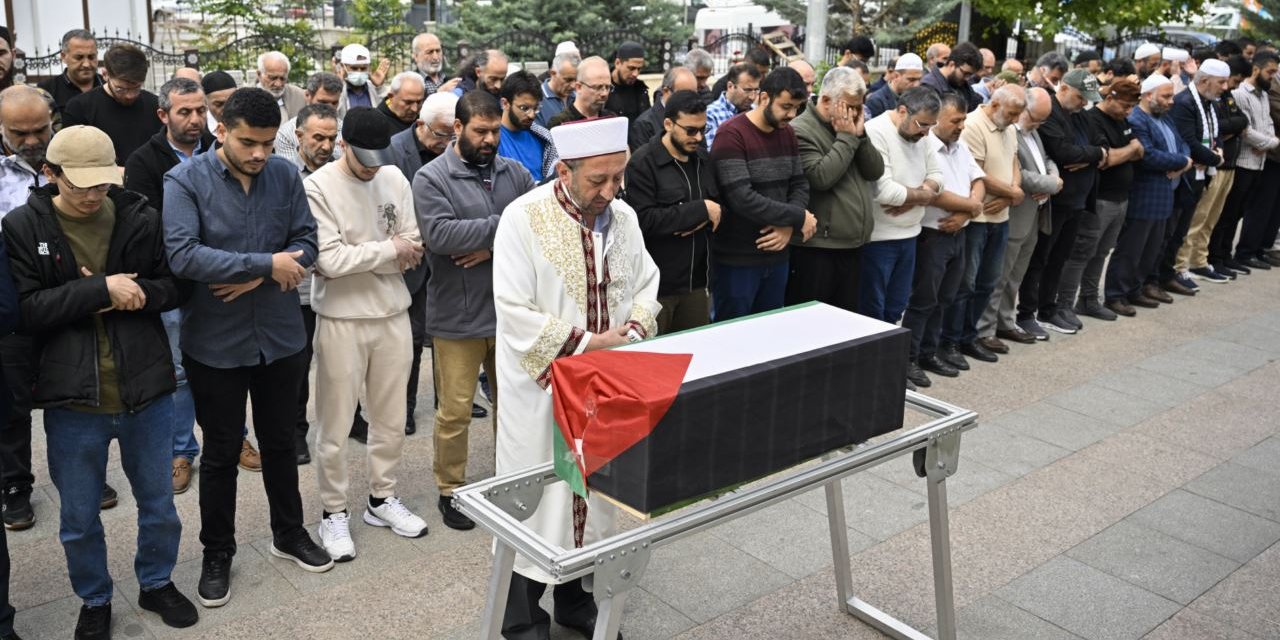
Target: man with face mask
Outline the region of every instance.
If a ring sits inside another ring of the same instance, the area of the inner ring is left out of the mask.
[[[105,77],[104,84],[70,100],[63,113],[62,126],[86,125],[95,127],[105,132],[113,141],[120,166],[138,148],[144,145],[163,125],[157,116],[158,100],[156,95],[142,88],[148,77],[149,64],[145,55],[139,48],[126,44],[112,45],[103,56]]]
[[[344,81],[342,96],[338,109],[340,113],[345,113],[348,109],[359,106],[371,107],[375,106],[377,91],[370,82],[370,73],[371,55],[367,48],[359,44],[349,44],[341,50],[339,55],[338,74]]]
[[[1255,254],[1240,257],[1234,254],[1235,240],[1242,218],[1251,230],[1260,228],[1259,221],[1264,221],[1273,204],[1264,200],[1264,191],[1261,179],[1268,152],[1280,147],[1280,142],[1270,115],[1267,94],[1274,82],[1280,60],[1275,53],[1263,51],[1254,55],[1250,74],[1232,94],[1249,122],[1242,136],[1242,147],[1237,162],[1233,187],[1224,207],[1222,216],[1215,227],[1209,245],[1209,259],[1212,266],[1247,274],[1260,264],[1264,270],[1271,265],[1257,258]],[[1246,260],[1253,262],[1252,266],[1245,264]]]
[[[1076,333],[1080,327],[1058,312],[1059,304],[1058,296],[1061,271],[1073,247],[1079,219],[1095,189],[1098,169],[1106,167],[1107,156],[1104,149],[1091,143],[1081,113],[1089,102],[1101,102],[1096,78],[1083,69],[1074,69],[1065,74],[1052,97],[1052,113],[1039,130],[1048,155],[1063,171],[1064,189],[1051,200],[1052,212],[1049,226],[1042,226],[1037,244],[1019,291],[1018,326],[1039,340],[1050,339],[1046,328],[1066,334]]]
[[[634,210],[616,197],[622,185],[627,162],[627,120],[621,117],[563,124],[551,131],[561,158],[555,179],[516,199],[503,211],[494,241],[493,290],[496,313],[495,363],[505,392],[497,410],[496,469],[501,475],[553,460],[552,400],[548,390],[552,362],[559,357],[627,344],[657,333],[659,271],[645,250],[643,236]],[[504,638],[526,640],[549,638],[551,617],[537,604],[548,584],[554,584],[555,621],[589,637],[594,631],[598,608],[579,578],[567,581],[540,570],[522,558],[516,558],[502,628]],[[535,512],[524,522],[546,540],[568,550],[612,536],[617,527],[615,508],[596,494],[578,498],[564,482],[545,487]],[[465,382],[474,389],[474,376]]]
[[[978,49],[970,43],[962,42],[955,46],[946,60],[937,64],[928,71],[921,80],[921,85],[930,86],[942,94],[955,93],[964,97],[972,112],[983,101],[972,89],[970,81],[983,67],[983,58]]]
[[[549,131],[536,123],[535,118],[539,104],[540,85],[534,75],[522,70],[513,73],[504,80],[500,95],[502,110],[502,134],[499,139],[498,155],[518,161],[529,171],[535,182],[539,182],[551,175],[558,158]]]
[[[498,389],[505,385],[505,378],[495,370],[496,329],[493,304],[495,231],[507,206],[535,186],[527,170],[519,162],[498,153],[502,136],[507,136],[498,102],[485,91],[472,91],[458,101],[453,131],[457,142],[415,175],[413,185],[415,208],[427,245],[431,276],[427,281],[426,333],[432,337],[439,398],[433,435],[435,455],[433,467],[440,496],[438,505],[446,526],[460,530],[472,529],[475,524],[451,505],[452,492],[464,484],[468,457],[468,433],[478,372],[484,366],[497,407]],[[529,88],[536,89],[537,81],[530,75],[525,81]]]
[[[96,37],[92,32],[84,29],[74,29],[65,33],[61,41],[60,56],[65,69],[63,73],[40,82],[37,86],[46,91],[53,97],[55,104],[55,125],[59,124],[62,110],[72,98],[102,85],[102,79],[98,74],[98,55]]]
[[[1165,236],[1164,228],[1174,213],[1175,189],[1193,165],[1186,142],[1179,137],[1166,115],[1173,101],[1174,89],[1172,82],[1162,74],[1151,74],[1142,84],[1139,108],[1133,109],[1128,119],[1134,134],[1144,149],[1142,159],[1136,164],[1127,204],[1126,217],[1108,266],[1105,293],[1107,308],[1120,315],[1131,316],[1136,314],[1134,307],[1155,308],[1161,303],[1150,295],[1158,289],[1147,277],[1158,261]]]
[[[278,51],[270,51],[260,55],[257,60],[257,66],[258,86],[267,91],[275,98],[280,106],[283,120],[293,119],[297,114],[307,103],[305,99],[303,89],[288,82],[291,68],[291,63],[286,55]]]

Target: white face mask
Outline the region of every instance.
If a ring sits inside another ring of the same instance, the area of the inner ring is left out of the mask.
[[[349,72],[346,77],[346,81],[353,86],[359,87],[365,85],[368,80],[368,72]]]

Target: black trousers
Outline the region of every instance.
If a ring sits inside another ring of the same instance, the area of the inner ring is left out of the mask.
[[[1120,232],[1115,249],[1111,255],[1105,279],[1105,297],[1107,301],[1120,300],[1127,301],[1139,293],[1149,274],[1155,267],[1164,244],[1167,219],[1153,220],[1127,218]]]
[[[1156,269],[1148,275],[1148,282],[1158,284],[1170,281],[1177,275],[1176,269],[1177,255],[1187,235],[1196,207],[1205,185],[1205,181],[1192,181],[1192,187],[1184,180],[1175,192],[1175,202],[1173,217],[1169,218],[1165,230],[1164,244]]]
[[[0,525],[0,637],[6,637],[13,633],[13,623],[15,610],[10,603],[9,594],[10,566],[10,559],[7,544],[7,535],[4,527]],[[4,465],[5,461],[0,457],[0,474],[5,471]],[[0,425],[0,432],[8,431],[4,425]]]
[[[1260,178],[1263,172],[1236,167],[1232,189],[1226,200],[1220,217],[1211,235],[1208,248],[1210,265],[1218,265],[1232,257],[1236,234],[1240,223],[1251,200],[1256,197],[1261,185]]]
[[[513,573],[502,625],[502,636],[509,640],[520,640],[538,638],[537,627],[548,628],[550,623],[550,615],[538,604],[548,585],[527,578],[517,573]],[[596,607],[593,596],[583,589],[581,578],[553,586],[553,596],[556,620],[561,621],[565,620],[580,621],[596,617]]]
[[[1057,300],[1062,270],[1073,249],[1082,210],[1053,206],[1051,212],[1051,230],[1049,234],[1039,233],[1038,240],[1019,289],[1017,312],[1017,321],[1038,317],[1047,318],[1057,311]],[[1063,301],[1072,305],[1075,301]]]
[[[299,381],[296,424],[295,429],[296,437],[300,440],[305,438],[309,429],[309,423],[307,419],[307,410],[310,394],[309,376],[314,353],[313,344],[316,325],[316,314],[309,305],[302,305],[301,309],[306,333],[306,342],[301,354],[304,361],[304,368]]]
[[[252,401],[254,425],[261,455],[263,480],[269,505],[271,530],[277,539],[303,525],[302,501],[299,494],[293,424],[296,418],[297,390],[305,369],[304,351],[273,362],[228,369],[210,367],[184,353],[183,362],[194,399],[197,419],[204,432],[204,449],[199,480],[201,523],[200,539],[206,551],[235,551],[235,523],[238,464],[246,415],[246,400]]]
[[[32,352],[33,344],[30,337],[15,334],[0,339],[0,360],[6,385],[13,400],[5,427],[0,429],[0,483],[5,491],[14,488],[20,491],[29,491],[34,483],[32,471],[32,419],[31,414],[33,407],[31,391],[36,379],[36,370]]]
[[[1238,259],[1251,258],[1260,258],[1263,253],[1272,247],[1280,228],[1280,163],[1268,160],[1260,178],[1261,183],[1254,196],[1250,200],[1244,214],[1244,222],[1236,253]]]
[[[965,253],[967,241],[965,233],[948,234],[925,226],[917,238],[916,258],[911,295],[901,325],[911,331],[909,357],[914,360],[937,352],[943,329],[942,323],[946,309],[951,306],[960,288],[966,268]]]
[[[813,301],[819,301],[852,312],[857,312],[862,254],[861,248],[847,249],[833,249],[792,246],[789,261],[789,273],[785,295],[785,304],[790,305]]]

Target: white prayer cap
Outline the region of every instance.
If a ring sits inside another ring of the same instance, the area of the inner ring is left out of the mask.
[[[923,70],[923,62],[917,54],[913,53],[906,53],[898,58],[894,70],[898,71],[911,70]]]
[[[1148,42],[1141,45],[1136,49],[1133,55],[1134,60],[1141,60],[1161,53],[1161,50],[1159,46],[1153,43]]]
[[[346,65],[370,64],[371,57],[369,51],[365,46],[358,44],[349,44],[342,49],[340,55],[340,63]]]
[[[1172,84],[1172,81],[1167,77],[1159,73],[1153,73],[1143,82],[1140,89],[1142,94],[1147,94],[1167,84]]]
[[[564,53],[570,53],[581,54],[576,44],[572,41],[565,41],[558,44],[553,55],[558,56]]]
[[[1182,62],[1187,60],[1191,57],[1186,50],[1172,47],[1165,47],[1162,52],[1162,56],[1163,60],[1178,62]]]
[[[571,160],[623,152],[627,151],[629,120],[624,117],[606,117],[577,121],[559,125],[551,129],[552,138],[559,156],[561,160]]]
[[[1230,76],[1230,66],[1225,62],[1215,58],[1211,58],[1206,60],[1200,65],[1199,69],[1203,74],[1214,77],[1222,78],[1226,78]]]

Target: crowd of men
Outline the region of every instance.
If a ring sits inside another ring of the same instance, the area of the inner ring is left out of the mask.
[[[358,43],[343,47],[333,67],[293,86],[288,56],[264,52],[251,87],[220,71],[182,70],[152,94],[146,55],[126,44],[100,51],[92,33],[74,29],[62,40],[63,74],[0,92],[0,332],[0,357],[13,404],[0,441],[5,530],[32,527],[31,413],[43,409],[51,479],[60,497],[59,527],[73,589],[82,600],[76,638],[110,638],[112,587],[99,511],[118,502],[104,475],[113,438],[137,504],[139,605],[175,628],[194,625],[199,612],[171,581],[181,528],[173,497],[188,490],[198,461],[202,569],[195,595],[206,608],[231,599],[238,468],[263,473],[275,555],[314,573],[357,557],[350,510],[359,506],[363,522],[409,538],[427,535],[427,523],[398,497],[397,472],[406,436],[413,434],[423,349],[430,346],[434,390],[433,465],[443,523],[461,531],[475,526],[451,499],[467,479],[469,425],[487,411],[475,402],[478,387],[493,407],[499,473],[550,460],[550,365],[553,359],[816,300],[910,329],[906,386],[924,387],[1023,346],[1085,329],[1079,316],[1114,321],[1280,265],[1274,245],[1280,222],[1280,92],[1276,48],[1240,40],[1193,53],[1143,44],[1129,60],[1046,53],[1030,66],[964,42],[901,55],[871,84],[872,42],[855,37],[821,79],[805,60],[779,66],[757,49],[713,83],[714,59],[696,48],[651,91],[639,77],[649,52],[635,42],[620,43],[611,58],[583,57],[571,41],[560,44],[543,78],[522,70],[498,50],[479,51],[449,75],[439,37],[424,33],[413,40],[414,69],[388,77],[389,64]],[[569,547],[611,532],[610,506],[548,489],[531,525]],[[547,638],[551,618],[537,603],[552,577],[517,563],[502,631],[506,638]],[[578,580],[555,585],[555,621],[590,635],[596,608]],[[363,505],[349,505],[346,449],[351,438],[365,444],[369,490]],[[314,538],[305,528],[297,466],[315,461],[322,512]],[[6,585],[0,638],[14,637]],[[318,424],[310,447],[309,403]]]

